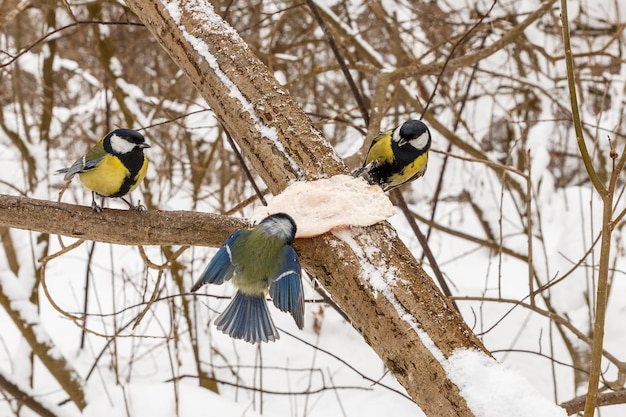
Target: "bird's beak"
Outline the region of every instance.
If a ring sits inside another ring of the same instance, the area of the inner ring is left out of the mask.
[[[150,145],[146,143],[141,143],[143,144],[136,145],[140,148],[148,148],[152,147]]]

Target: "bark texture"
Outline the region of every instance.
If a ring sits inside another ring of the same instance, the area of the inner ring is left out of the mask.
[[[318,280],[425,413],[430,416],[473,416],[457,388],[448,378],[440,362],[459,348],[486,350],[419,265],[388,223],[381,223],[368,228],[358,228],[346,233],[343,240],[331,235],[299,241],[295,245],[305,269]],[[216,15],[208,2],[196,0],[177,1],[166,4],[153,0],[128,0],[128,5],[193,83],[273,193],[278,193],[292,181],[318,178],[346,172],[345,166],[295,102],[231,27]],[[243,225],[234,219],[228,225],[222,217],[207,214],[151,211],[143,213],[109,210],[97,215],[88,208],[49,202],[3,197],[0,201],[0,225],[41,231],[121,244],[170,244],[219,245],[230,231]]]
[[[94,212],[90,207],[12,196],[0,195],[0,224],[8,227],[29,230],[121,245],[185,245],[217,247],[236,229],[249,226],[244,220],[226,216],[200,212],[151,210],[142,212],[133,210],[104,209],[101,213]]]
[[[426,414],[430,416],[472,416],[471,412],[455,386],[447,377],[441,365],[405,317],[409,315],[446,358],[457,348],[485,349],[418,264],[388,223],[368,228],[354,231],[353,238],[359,248],[355,250],[336,237],[329,236],[310,240],[299,247],[304,267],[316,277]],[[217,15],[207,1],[176,1],[165,6],[157,0],[131,0],[126,2],[190,79],[230,133],[272,192],[276,193],[285,188],[289,181],[316,178],[345,172],[345,166],[324,139],[317,133],[304,113],[233,29]],[[369,267],[383,274],[386,288],[383,295],[367,280]],[[364,250],[376,246],[376,251]]]

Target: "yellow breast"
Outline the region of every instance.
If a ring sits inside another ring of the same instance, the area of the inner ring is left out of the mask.
[[[369,165],[372,161],[376,160],[378,163],[380,165],[393,162],[393,156],[391,144],[391,130],[382,134],[375,138],[370,148],[366,157],[365,165]]]
[[[416,159],[405,167],[399,172],[394,174],[389,177],[389,186],[392,187],[402,184],[407,181],[421,177],[424,173],[426,169],[428,160],[428,153],[425,153]]]
[[[109,196],[117,193],[128,175],[129,171],[119,159],[111,155],[107,154],[95,168],[89,171],[78,174],[83,185],[90,190],[102,196]],[[142,180],[147,168],[147,160],[139,174],[143,173]],[[131,189],[135,189],[139,182],[137,182]]]

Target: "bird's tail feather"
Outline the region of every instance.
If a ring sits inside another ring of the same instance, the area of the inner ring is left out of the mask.
[[[215,323],[218,329],[236,339],[242,339],[250,343],[255,343],[273,341],[279,339],[279,334],[273,322],[266,302],[264,296],[249,296],[237,291],[231,302],[223,313],[216,319]]]

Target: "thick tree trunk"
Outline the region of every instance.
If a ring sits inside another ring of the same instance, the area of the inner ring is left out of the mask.
[[[315,276],[426,414],[430,416],[472,416],[471,412],[456,387],[448,378],[440,362],[458,348],[485,349],[402,243],[389,224],[384,223],[365,229],[356,229],[343,239],[328,235],[302,243],[299,252],[305,269]],[[291,181],[317,178],[346,172],[343,164],[325,140],[317,133],[304,113],[234,30],[215,13],[207,1],[177,1],[165,4],[155,0],[128,0],[127,4],[194,84],[272,192],[280,192]]]

